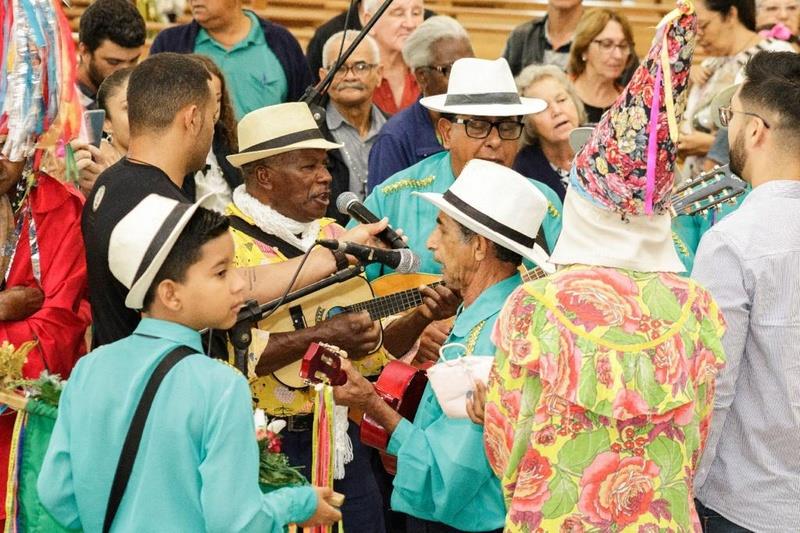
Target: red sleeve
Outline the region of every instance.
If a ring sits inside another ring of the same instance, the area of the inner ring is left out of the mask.
[[[35,378],[45,369],[66,378],[79,357],[86,352],[84,337],[89,322],[87,312],[87,274],[84,249],[80,226],[81,202],[65,190],[62,185],[50,177],[40,179],[31,199],[40,253],[41,288],[45,296],[42,308],[26,320],[0,322],[0,340],[7,340],[16,346],[34,338],[39,342],[30,354],[23,370],[24,376]],[[26,223],[19,239],[12,269],[9,275],[7,286],[36,286],[32,270],[28,231],[30,226]]]

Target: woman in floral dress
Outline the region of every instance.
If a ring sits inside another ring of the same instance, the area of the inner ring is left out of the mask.
[[[489,462],[500,479],[508,509],[506,532],[701,531],[693,501],[692,479],[702,451],[713,406],[715,375],[725,360],[720,340],[725,323],[710,294],[691,280],[679,275],[683,268],[672,245],[668,202],[674,180],[675,138],[670,131],[668,114],[680,115],[691,61],[695,21],[691,4],[682,3],[666,25],[667,39],[659,32],[650,53],[617,103],[611,108],[576,159],[564,205],[564,229],[551,261],[564,267],[551,277],[525,284],[511,294],[496,324],[493,337],[498,350],[486,401],[484,438]],[[647,169],[649,131],[658,132],[649,147],[656,164]],[[668,108],[661,80],[673,99]],[[669,45],[665,59],[660,56],[663,41]],[[621,120],[626,117],[645,117],[641,120]]]

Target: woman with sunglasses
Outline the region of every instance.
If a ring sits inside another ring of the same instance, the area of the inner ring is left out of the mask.
[[[629,65],[636,60],[631,26],[625,17],[609,9],[592,9],[585,13],[578,24],[570,51],[567,70],[573,82],[577,93],[583,103],[589,123],[598,123],[602,115],[613,103],[624,88],[618,81]]]

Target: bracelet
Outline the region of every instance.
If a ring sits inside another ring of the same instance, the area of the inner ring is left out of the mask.
[[[332,253],[335,260],[336,266],[336,271],[346,270],[350,265],[347,255],[343,252],[336,250],[331,250],[331,254]]]

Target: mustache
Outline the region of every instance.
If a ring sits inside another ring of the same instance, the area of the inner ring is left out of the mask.
[[[344,81],[337,84],[336,83],[335,90],[352,89],[357,89],[362,90],[366,89],[365,84],[360,82],[348,82]]]

